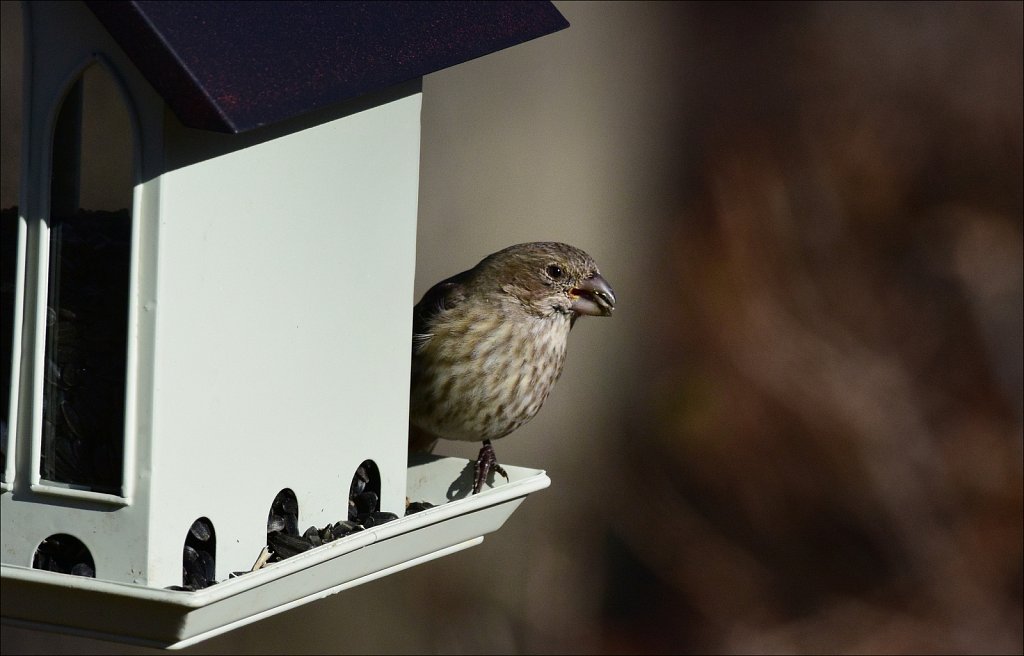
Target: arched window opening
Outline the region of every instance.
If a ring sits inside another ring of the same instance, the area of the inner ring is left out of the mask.
[[[95,578],[95,565],[94,560],[88,548],[77,538],[68,534],[54,534],[44,539],[37,548],[34,555],[32,567],[36,569],[80,576]]]
[[[205,588],[216,583],[216,534],[212,523],[207,517],[201,517],[192,524],[186,536],[183,547],[182,580],[182,587],[187,590],[197,590]]]
[[[348,519],[365,526],[372,516],[380,510],[381,479],[378,466],[373,460],[365,460],[357,468],[350,483],[348,509]],[[371,520],[370,526],[374,525]]]
[[[311,547],[301,539],[298,526],[299,507],[296,495],[291,489],[285,488],[280,491],[272,502],[267,521],[267,546],[270,551],[270,562],[276,562],[306,550]]]
[[[40,476],[47,481],[82,486],[95,491],[119,494],[123,484],[124,422],[132,216],[132,139],[130,118],[115,81],[100,64],[90,65],[66,93],[56,118],[53,139],[49,226],[49,255]]]

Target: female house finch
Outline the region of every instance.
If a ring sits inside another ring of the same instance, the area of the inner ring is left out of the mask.
[[[508,478],[503,468],[498,464],[490,441],[507,435],[536,415],[561,373],[565,359],[568,334],[579,315],[610,316],[615,305],[615,294],[588,254],[570,245],[553,242],[517,244],[486,257],[476,266],[434,285],[414,308],[410,410],[410,450],[431,450],[438,438],[483,442],[475,467],[473,494],[479,492],[491,469]]]

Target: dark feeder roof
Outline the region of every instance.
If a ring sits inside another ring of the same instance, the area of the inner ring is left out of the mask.
[[[285,1],[162,1],[89,1],[85,2],[185,126],[236,134],[364,95],[563,29],[569,24],[550,1],[395,1],[363,2]]]

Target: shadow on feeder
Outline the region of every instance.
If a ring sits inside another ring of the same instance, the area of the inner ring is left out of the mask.
[[[459,475],[450,485],[446,493],[446,498],[450,501],[462,499],[470,495],[474,486],[475,474],[475,461],[469,461],[462,470]],[[491,471],[488,475],[487,484],[493,488],[495,472]]]

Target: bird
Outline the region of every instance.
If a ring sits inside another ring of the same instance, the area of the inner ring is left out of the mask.
[[[581,316],[611,316],[617,301],[613,290],[590,255],[574,246],[557,242],[533,242],[513,245],[484,257],[477,265],[433,285],[413,308],[409,451],[430,453],[440,439],[483,443],[474,466],[473,494],[479,493],[492,470],[508,480],[507,474],[498,462],[491,442],[505,436],[532,419],[539,411],[562,372],[566,356],[568,334]]]

